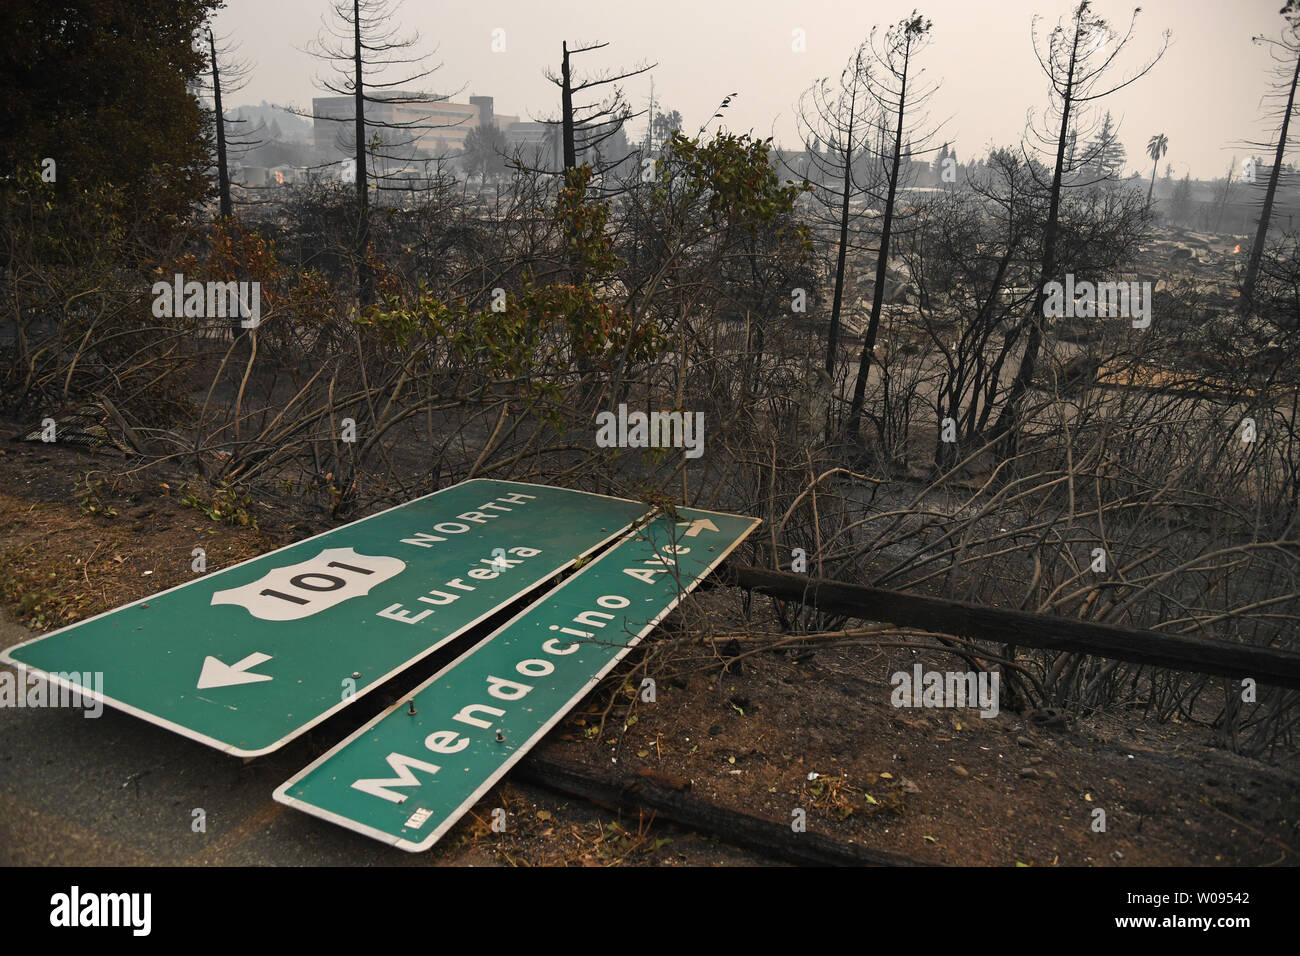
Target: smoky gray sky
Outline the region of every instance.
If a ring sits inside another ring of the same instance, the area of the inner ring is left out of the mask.
[[[799,142],[794,111],[802,93],[817,77],[836,77],[875,24],[883,29],[916,9],[933,21],[933,40],[920,59],[926,81],[939,84],[927,107],[931,126],[941,126],[933,147],[952,141],[962,162],[984,154],[989,146],[1019,143],[1031,108],[1041,117],[1049,87],[1032,50],[1031,27],[1037,13],[1041,38],[1073,8],[1066,0],[945,0],[865,3],[858,0],[716,0],[633,2],[622,0],[496,0],[474,3],[407,0],[396,11],[403,34],[418,30],[421,51],[442,67],[423,85],[463,103],[469,95],[492,95],[497,112],[542,120],[558,114],[559,91],[542,77],[548,67],[558,70],[561,42],[609,41],[609,48],[574,59],[578,71],[628,68],[643,61],[658,64],[652,72],[627,81],[624,91],[636,110],[646,107],[653,75],[655,98],[663,110],[680,110],[688,135],[710,118],[725,95],[739,93],[717,123],[734,132],[750,131],[792,148]],[[1244,146],[1247,140],[1274,140],[1278,120],[1262,97],[1268,91],[1273,63],[1265,46],[1251,42],[1252,35],[1279,37],[1281,0],[1144,0],[1130,49],[1118,59],[1116,75],[1133,73],[1160,47],[1165,29],[1174,33],[1168,51],[1148,75],[1098,105],[1112,111],[1129,158],[1125,172],[1151,173],[1144,145],[1155,132],[1167,134],[1170,148],[1159,169],[1170,163],[1177,177],[1214,178],[1252,151],[1269,157],[1269,150]],[[227,33],[253,67],[244,90],[233,96],[231,106],[265,101],[310,108],[314,77],[330,70],[305,52],[329,13],[329,0],[229,0],[214,22],[218,35]],[[1098,0],[1093,9],[1124,32],[1135,4]],[[629,131],[633,140],[644,127],[643,117]]]

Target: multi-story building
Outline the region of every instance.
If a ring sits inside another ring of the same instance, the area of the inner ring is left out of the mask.
[[[430,156],[451,155],[461,150],[471,129],[485,123],[494,125],[503,132],[518,121],[519,117],[494,113],[493,97],[472,95],[468,104],[446,101],[368,102],[365,109],[367,124],[374,124],[367,134],[389,140],[400,149],[409,148]],[[317,148],[326,153],[352,150],[355,116],[353,98],[345,96],[313,98],[314,141]],[[385,124],[396,128],[384,129]]]
[[[532,121],[514,122],[504,130],[508,152],[512,155],[519,155],[525,163],[535,167],[553,170],[559,168],[562,164],[561,132],[558,125]]]

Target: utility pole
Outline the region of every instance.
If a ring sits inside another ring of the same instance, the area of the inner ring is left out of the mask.
[[[647,153],[651,152],[654,146],[653,137],[655,110],[655,105],[654,84],[653,77],[651,77],[650,86],[650,94],[648,120],[646,139]]]

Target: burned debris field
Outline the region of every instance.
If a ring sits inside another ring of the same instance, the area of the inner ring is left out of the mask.
[[[1014,3],[970,21],[966,5],[808,13],[758,3],[753,51],[701,56],[688,12],[670,4],[643,33],[630,15],[560,3],[548,20],[527,4],[439,12],[377,0],[285,3],[265,28],[243,0],[15,4],[0,123],[0,864],[31,867],[778,867],[1203,868],[1225,873],[1295,867],[1300,831],[1300,196],[1290,140],[1300,62],[1300,8],[1262,2],[1229,29],[1211,6]],[[1100,913],[1167,918],[1148,870]],[[51,926],[106,926],[103,906],[62,886]],[[1205,49],[1234,41],[1225,88],[1200,82]],[[1242,927],[1228,900],[1185,917]]]

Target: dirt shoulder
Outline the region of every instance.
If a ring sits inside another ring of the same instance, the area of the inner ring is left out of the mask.
[[[755,599],[747,622],[740,591],[719,587],[701,594],[685,615],[686,634],[713,634],[656,654],[659,631],[551,734],[539,751],[607,775],[659,774],[722,806],[788,824],[802,811],[809,831],[930,862],[963,865],[1292,865],[1300,842],[1300,765],[1293,755],[1274,763],[1244,759],[1214,746],[1209,728],[1190,724],[1145,725],[1129,715],[1102,716],[1074,725],[1005,711],[987,720],[975,711],[893,707],[889,677],[896,670],[952,668],[953,660],[896,647],[840,646],[801,652],[767,651],[738,659],[716,635],[739,635],[767,621],[765,604]],[[76,862],[330,862],[410,863],[416,860],[273,804],[269,792],[332,740],[310,740],[246,767],[121,714],[83,725],[47,714],[25,713],[22,733],[0,734],[0,819],[9,819],[0,840],[11,863],[59,862],[51,833],[73,827],[48,798],[66,788],[72,801],[135,800],[135,811],[77,823],[65,843],[82,847]],[[52,629],[192,579],[193,549],[203,547],[211,571],[332,526],[258,501],[240,500],[157,471],[120,478],[126,460],[114,454],[0,441],[0,606],[9,622],[38,631]],[[763,858],[647,819],[637,820],[509,780],[493,791],[423,861],[437,864],[762,864]],[[163,810],[138,804],[165,795],[166,765],[114,793],[95,792],[96,761],[122,776],[160,746],[174,750],[174,766],[203,767],[229,783],[233,825],[197,842],[178,836],[176,845],[137,830]],[[28,751],[45,732],[66,736],[55,755],[39,762]],[[494,834],[487,819],[498,805],[508,811],[507,831]],[[643,676],[656,678],[655,701],[642,701],[636,690]],[[95,740],[105,733],[122,745],[110,754]],[[8,645],[27,632],[11,625],[3,635]]]

